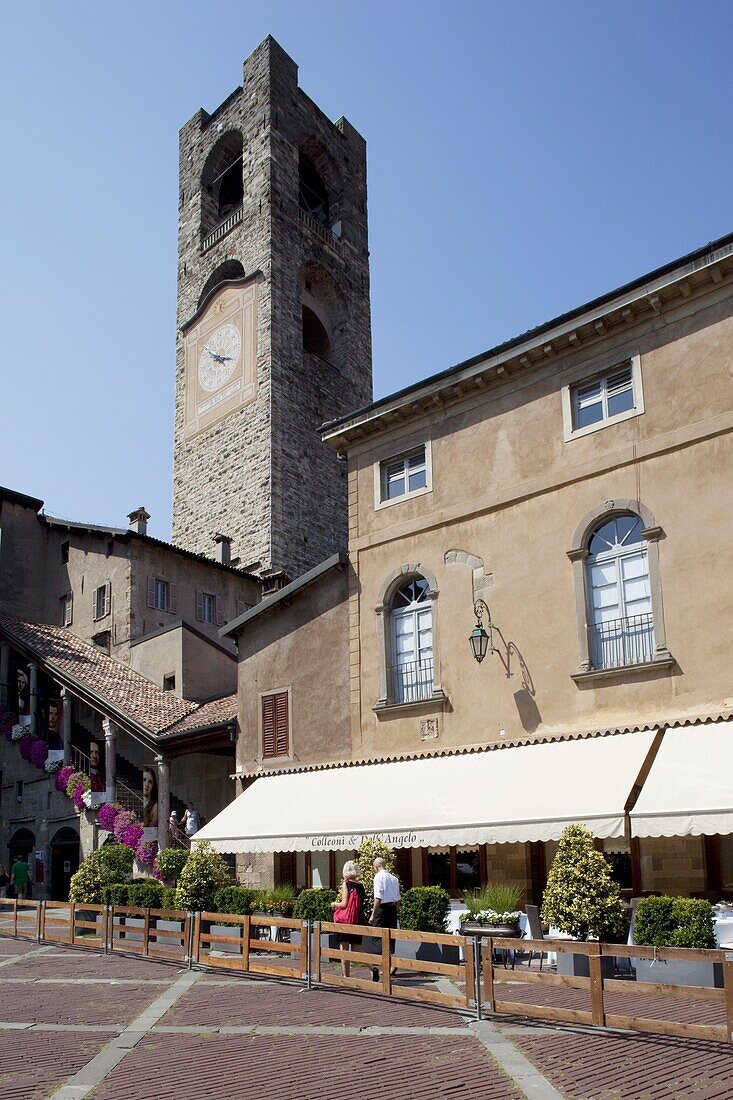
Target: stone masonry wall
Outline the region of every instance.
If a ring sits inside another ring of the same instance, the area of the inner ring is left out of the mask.
[[[197,553],[210,554],[212,535],[219,530],[233,538],[232,553],[246,566],[258,560],[263,568],[283,568],[294,577],[346,545],[346,477],[339,461],[317,438],[319,423],[371,400],[371,353],[364,141],[344,119],[333,125],[297,86],[297,66],[272,39],[266,39],[245,62],[244,84],[211,115],[201,109],[182,129],[180,139],[180,193],[178,329],[195,313],[206,282],[225,260],[238,259],[247,276],[257,275],[257,391],[254,401],[188,443],[184,440],[184,348],[180,332],[177,346],[174,464],[173,541]],[[244,133],[242,221],[206,253],[201,253],[201,174],[207,155],[221,137],[233,129]],[[333,366],[302,352],[301,271],[306,263],[319,265],[336,287],[340,303],[339,366]],[[308,136],[335,167],[333,204],[342,224],[341,242],[304,224],[298,209],[298,159],[300,142]]]

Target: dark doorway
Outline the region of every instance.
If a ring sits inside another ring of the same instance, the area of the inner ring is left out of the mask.
[[[71,876],[75,873],[79,866],[79,836],[72,828],[64,827],[55,834],[50,844],[51,867],[50,896],[52,900],[63,901],[68,900]]]
[[[18,857],[22,854],[28,861],[31,868],[34,855],[35,841],[35,834],[26,828],[21,828],[14,833],[10,840],[9,847],[9,862],[11,867]]]

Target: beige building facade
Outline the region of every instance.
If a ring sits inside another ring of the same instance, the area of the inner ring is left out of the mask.
[[[732,717],[730,570],[733,566],[733,386],[733,242],[729,237],[490,352],[324,427],[323,439],[349,461],[349,568],[341,582],[340,616],[349,636],[343,650],[304,639],[290,608],[280,612],[281,633],[267,648],[279,682],[319,703],[292,720],[290,758],[237,757],[246,776],[326,767],[334,761],[379,762],[444,756],[446,784],[455,754],[508,750],[532,768],[532,745],[579,738],[655,736],[641,772],[629,776],[623,834],[602,840],[628,891],[668,890],[714,894],[733,893],[733,846],[727,834],[634,837],[630,814],[668,728],[688,727],[693,754],[696,728]],[[413,883],[439,882],[454,890],[495,877],[522,882],[525,897],[540,897],[555,837],[544,840],[406,849],[401,856],[402,876]],[[246,643],[246,622],[239,638],[240,721],[259,739],[248,683],[263,659]],[[331,683],[334,727],[342,729],[344,665],[348,664],[350,751],[338,756],[343,737],[327,742],[318,684]],[[489,650],[479,664],[468,641],[478,618]],[[308,863],[301,853],[295,865],[300,885]]]

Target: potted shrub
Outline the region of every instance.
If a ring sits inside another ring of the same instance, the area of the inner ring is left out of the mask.
[[[295,902],[293,915],[296,919],[303,920],[333,922],[333,910],[330,903],[338,899],[339,892],[333,889],[321,888],[308,888],[301,891]],[[333,949],[339,949],[338,937],[336,933],[328,933],[328,946]]]
[[[445,934],[447,929],[446,922],[450,907],[450,898],[447,892],[439,887],[414,887],[404,891],[399,909],[399,929]],[[447,945],[409,940],[398,940],[396,944],[395,965],[399,966],[399,957],[414,958],[424,961],[458,964],[459,959],[459,948]]]
[[[237,886],[229,886],[218,889],[213,899],[213,911],[219,913],[228,913],[242,916],[251,914],[259,892],[249,888]],[[242,924],[238,922],[223,922],[219,924],[212,924],[210,930],[211,934],[224,937],[230,936],[236,941],[241,937]],[[213,950],[241,955],[241,948],[239,941],[231,944],[221,943],[211,945]]]
[[[634,924],[633,943],[647,946],[704,949],[713,949],[717,947],[714,931],[714,913],[710,903],[702,899],[663,896],[644,898],[638,903]],[[688,986],[723,986],[722,965],[695,961],[659,960],[637,958],[636,963],[637,981]]]
[[[618,885],[612,878],[609,864],[595,847],[591,833],[583,825],[571,824],[563,831],[553,863],[550,870],[541,913],[543,923],[554,926],[560,931],[579,941],[594,939],[609,942],[618,942],[627,923],[627,916]],[[557,970],[559,974],[589,975],[589,964],[587,956],[558,951]],[[605,956],[602,962],[602,971],[605,977],[613,977],[613,959]]]
[[[215,894],[220,888],[231,885],[231,878],[227,867],[221,855],[215,851],[209,842],[201,841],[191,852],[179,877],[176,890],[177,907],[189,911],[208,911],[212,909]]]
[[[518,906],[521,895],[521,888],[514,884],[495,883],[487,885],[479,891],[468,892],[463,895],[463,900],[467,910],[460,925],[461,935],[484,935],[496,937],[518,937],[520,933],[520,913]]]

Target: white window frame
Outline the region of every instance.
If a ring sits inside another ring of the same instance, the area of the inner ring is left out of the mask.
[[[61,625],[65,627],[72,625],[73,621],[73,592],[70,591],[60,598],[61,610],[61,617],[62,621]]]
[[[418,440],[413,444],[391,453],[379,457],[374,464],[374,489],[375,511],[399,504],[409,499],[413,499],[431,492],[433,487],[432,476],[432,457],[431,440]],[[386,466],[401,459],[405,461],[423,447],[425,454],[425,471],[426,485],[411,491],[407,489],[402,495],[389,499],[382,499],[383,483],[383,472]]]
[[[161,578],[155,577],[153,589],[153,608],[159,611],[168,612],[170,609],[170,582]],[[165,597],[164,604],[161,606],[158,599],[159,589],[159,585],[165,593]]]
[[[111,612],[111,586],[110,582],[106,582],[95,588],[93,596],[93,621],[96,622],[108,617]]]
[[[565,442],[589,435],[613,425],[639,416],[645,412],[640,354],[636,352],[628,356],[618,359],[610,365],[606,364],[600,369],[584,369],[574,375],[562,388],[563,433]],[[634,400],[633,407],[620,413],[602,419],[595,423],[579,428],[574,428],[575,394],[577,390],[594,382],[604,380],[622,369],[627,365],[631,366],[631,378]]]

